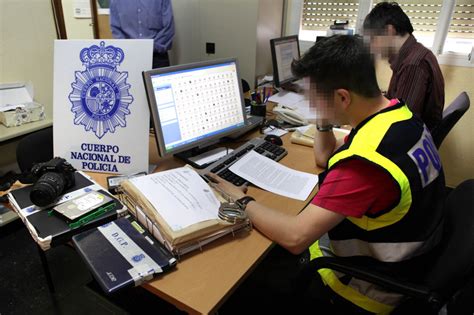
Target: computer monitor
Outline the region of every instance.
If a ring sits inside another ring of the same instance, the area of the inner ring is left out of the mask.
[[[319,42],[327,38],[326,36],[316,36],[316,38],[315,42]]]
[[[240,130],[245,127],[246,118],[238,63],[235,58],[224,59],[155,69],[143,72],[143,76],[160,156],[166,156],[179,153],[178,157],[186,158],[200,153],[207,147],[218,142],[222,138]]]
[[[285,87],[285,85],[291,85],[292,82],[298,80],[293,74],[291,70],[291,64],[293,60],[298,60],[300,57],[300,53],[298,37],[297,35],[290,36],[272,39],[270,41],[271,52],[272,56],[273,70],[273,75],[274,83],[276,87]]]

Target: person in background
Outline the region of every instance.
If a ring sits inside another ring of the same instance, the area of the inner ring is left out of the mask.
[[[171,0],[111,0],[110,5],[110,20],[111,30],[114,38],[119,39],[154,39],[153,68],[165,67],[170,65],[168,53],[172,46],[173,37],[175,33],[173,13],[171,4]]]
[[[366,17],[363,26],[364,34],[369,36],[372,52],[387,58],[393,73],[386,96],[390,98],[398,98],[403,99],[412,111],[425,122],[428,128],[432,130],[440,123],[445,100],[444,79],[435,55],[428,49],[418,42],[413,35],[413,27],[408,17],[396,2],[381,2],[376,5]]]
[[[318,116],[314,147],[316,163],[327,170],[319,176],[319,191],[311,202],[297,215],[285,214],[265,206],[246,194],[245,188],[239,188],[214,175],[217,187],[233,197],[247,213],[255,228],[278,244],[239,291],[247,299],[256,298],[256,304],[247,300],[245,305],[263,305],[276,311],[301,305],[310,305],[317,312],[321,297],[328,296],[344,305],[341,315],[361,312],[388,313],[400,302],[402,296],[357,279],[325,269],[304,278],[313,280],[308,298],[303,300],[290,298],[306,296],[297,292],[301,286],[298,261],[325,256],[358,256],[368,263],[383,262],[391,272],[399,276],[420,275],[442,232],[442,207],[444,195],[444,174],[439,157],[428,130],[421,120],[413,114],[403,102],[396,99],[387,100],[378,87],[372,55],[360,36],[335,35],[315,44],[300,60],[293,63],[292,70],[299,77],[310,79],[309,99]],[[353,129],[346,139],[336,140],[332,126],[349,124]],[[252,294],[244,295],[254,287]],[[243,301],[240,295],[237,301]]]

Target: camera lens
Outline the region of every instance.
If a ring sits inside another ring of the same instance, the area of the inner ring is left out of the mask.
[[[49,172],[42,175],[34,185],[30,194],[30,198],[33,203],[38,206],[45,206],[50,204],[54,202],[57,197],[62,193],[65,187],[66,183],[64,178],[61,173]]]

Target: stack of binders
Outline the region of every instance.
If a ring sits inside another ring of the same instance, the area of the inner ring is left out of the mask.
[[[73,244],[103,290],[108,294],[113,293],[127,287],[138,286],[145,282],[153,279],[155,275],[159,275],[170,270],[176,265],[177,261],[168,250],[159,243],[129,215],[81,233],[72,238]]]
[[[29,196],[32,186],[30,185],[11,191],[8,195],[10,203],[29,231],[36,243],[45,251],[57,245],[60,245],[70,241],[73,235],[116,219],[126,214],[126,208],[120,201],[109,195],[110,198],[115,201],[113,207],[108,211],[100,215],[86,223],[77,227],[73,227],[61,217],[50,214],[50,210],[54,207],[74,198],[78,197],[93,191],[101,192],[108,196],[108,192],[84,173],[79,171],[75,173],[75,185],[66,191],[55,204],[45,207],[39,207],[33,204]]]
[[[202,250],[203,245],[229,234],[234,235],[240,232],[251,230],[251,224],[249,219],[238,223],[233,224],[219,219],[216,211],[215,217],[180,228],[172,228],[172,224],[166,221],[163,214],[160,209],[173,201],[162,199],[157,202],[151,200],[152,196],[160,187],[147,188],[148,192],[140,188],[144,181],[148,181],[145,183],[157,182],[156,177],[161,173],[156,173],[126,181],[121,184],[121,193],[119,197],[141,224],[149,230],[149,232],[177,257],[190,252],[196,249]],[[162,172],[161,174],[168,172],[176,174],[184,169],[192,170],[188,167]],[[208,186],[206,188],[214,193],[221,203],[225,200]],[[177,206],[175,216],[179,218],[189,214],[181,213]],[[208,185],[206,184],[203,179],[203,185]],[[200,176],[196,174],[192,176]]]

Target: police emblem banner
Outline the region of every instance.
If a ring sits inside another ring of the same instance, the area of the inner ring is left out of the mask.
[[[149,111],[141,72],[152,68],[153,40],[103,40],[56,40],[54,50],[54,83],[53,120],[54,154],[65,158],[78,170],[127,174],[148,170],[149,134]]]

